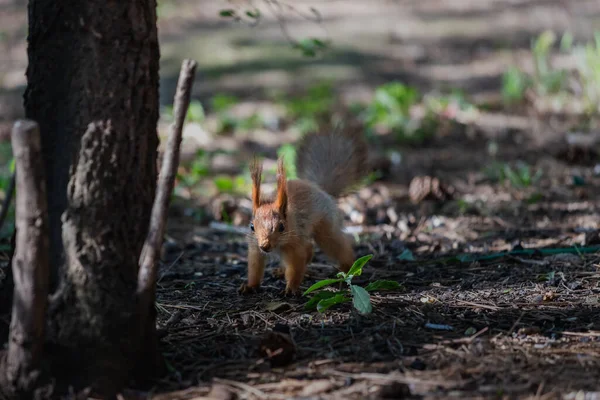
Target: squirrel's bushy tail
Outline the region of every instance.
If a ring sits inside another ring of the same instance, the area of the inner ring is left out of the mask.
[[[357,183],[368,173],[368,148],[366,142],[361,138],[361,133],[354,130],[334,129],[327,132],[306,135],[297,146],[296,155],[296,167],[298,177],[315,183],[322,189],[334,197],[340,197],[348,188]]]

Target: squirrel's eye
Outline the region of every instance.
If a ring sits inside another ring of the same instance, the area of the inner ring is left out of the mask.
[[[280,223],[278,228],[279,232],[283,232],[284,230],[285,229],[283,224],[281,223]]]
[[[250,223],[250,227],[251,231],[254,231],[255,230],[254,225],[253,223]]]

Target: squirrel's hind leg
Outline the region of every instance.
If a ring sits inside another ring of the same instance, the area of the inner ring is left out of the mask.
[[[353,250],[351,238],[340,229],[338,227],[334,227],[329,221],[323,220],[316,227],[314,237],[317,244],[324,253],[338,262],[338,269],[343,272],[348,272],[354,262],[355,255]]]

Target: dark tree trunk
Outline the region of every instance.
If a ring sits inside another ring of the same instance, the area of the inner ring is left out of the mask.
[[[56,378],[78,386],[89,385],[106,394],[111,394],[125,384],[138,365],[153,366],[150,362],[139,362],[139,354],[149,354],[150,360],[155,360],[155,337],[148,338],[149,343],[140,343],[135,314],[135,294],[139,255],[146,235],[156,187],[157,169],[158,70],[159,54],[156,23],[156,0],[97,0],[79,1],[29,0],[28,86],[25,95],[26,117],[37,122],[40,127],[47,185],[47,197],[50,233],[51,296],[47,313],[50,371],[65,374]],[[153,346],[147,351],[139,351],[146,346]]]

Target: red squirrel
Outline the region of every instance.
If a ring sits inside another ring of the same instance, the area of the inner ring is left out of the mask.
[[[296,151],[296,166],[298,179],[287,180],[282,156],[278,158],[277,173],[277,189],[275,197],[266,199],[261,194],[262,165],[255,158],[250,166],[252,182],[252,215],[248,245],[248,277],[238,291],[243,294],[255,291],[261,285],[264,274],[266,255],[271,252],[279,252],[283,264],[286,283],[284,295],[297,295],[308,265],[313,259],[313,240],[326,255],[337,261],[339,270],[347,272],[353,264],[355,256],[351,238],[342,231],[344,221],[343,216],[337,206],[337,199],[367,174],[367,146],[358,132],[334,131],[306,135],[300,142]]]

